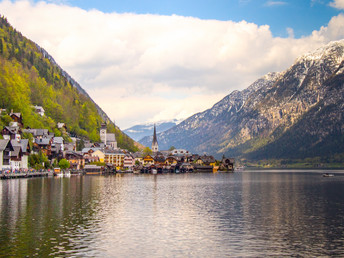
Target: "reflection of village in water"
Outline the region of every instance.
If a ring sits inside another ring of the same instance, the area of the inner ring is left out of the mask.
[[[177,173],[200,172],[213,172],[220,171],[233,172],[234,159],[226,158],[223,156],[222,160],[218,161],[211,155],[203,155],[193,154],[184,149],[173,149],[159,151],[155,125],[154,128],[152,145],[149,151],[140,151],[135,153],[131,153],[127,150],[118,148],[115,133],[107,133],[107,127],[105,123],[102,124],[100,130],[100,143],[94,143],[71,136],[67,131],[67,126],[63,123],[58,123],[54,134],[47,129],[23,128],[23,118],[21,113],[15,113],[12,111],[8,114],[12,120],[9,125],[4,127],[1,132],[3,139],[0,139],[0,162],[1,178],[36,176],[43,176],[51,174],[63,175],[63,171],[57,167],[61,159],[66,159],[69,163],[68,175],[79,174],[129,173]],[[47,160],[34,169],[29,164],[30,154],[44,154]],[[44,109],[38,105],[34,107],[39,115],[44,116]],[[7,115],[6,110],[1,110],[0,116]],[[81,141],[83,148],[80,148]]]
[[[334,184],[316,174],[310,173],[248,171],[244,173],[222,173],[212,174],[206,173],[157,176],[133,176],[99,177],[43,178],[39,180],[14,180],[0,181],[0,213],[3,229],[0,233],[2,239],[7,239],[2,244],[1,255],[20,257],[38,252],[40,258],[52,253],[56,256],[72,256],[65,251],[75,252],[73,256],[87,256],[90,250],[97,250],[100,257],[107,257],[115,253],[122,258],[133,250],[148,250],[163,249],[171,257],[178,248],[193,248],[197,255],[206,254],[210,256],[223,257],[230,253],[235,253],[239,256],[250,254],[255,257],[263,257],[262,244],[266,247],[264,251],[275,257],[284,256],[332,256],[341,257],[343,253],[343,232],[341,201],[343,196],[341,189],[342,183]],[[26,243],[28,234],[33,240],[30,247],[16,243]],[[160,246],[156,247],[157,238],[167,239],[172,238],[171,242],[158,242]],[[191,244],[185,240],[185,236],[193,240]],[[12,248],[15,243],[18,248]],[[199,238],[203,234],[207,236]]]

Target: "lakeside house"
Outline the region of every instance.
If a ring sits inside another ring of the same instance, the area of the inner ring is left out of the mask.
[[[67,151],[65,154],[65,158],[70,164],[70,169],[79,170],[84,168],[85,164],[85,160],[82,154],[77,152],[71,151]]]
[[[110,164],[119,169],[123,168],[124,163],[124,159],[125,155],[123,151],[118,149],[117,150],[105,149],[105,154],[104,152],[105,158],[104,156],[104,161],[106,164]]]
[[[135,165],[135,158],[130,154],[126,154],[124,158],[124,161],[123,168],[131,170]]]
[[[107,167],[118,170],[126,169],[131,170],[140,167],[144,167],[148,171],[154,169],[160,172],[165,171],[191,171],[195,168],[203,167],[212,168],[216,166],[216,161],[213,156],[205,155],[200,156],[192,153],[185,149],[163,150],[159,150],[156,132],[156,128],[154,126],[153,141],[152,146],[154,150],[151,154],[143,155],[143,152],[130,153],[126,150],[118,149],[115,134],[111,133],[107,133],[106,124],[102,124],[99,132],[101,141],[100,143],[92,143],[85,140],[85,147],[80,152],[76,151],[76,146],[79,139],[71,137],[72,142],[65,142],[64,138],[60,136],[57,137],[47,129],[33,128],[22,129],[22,117],[20,113],[10,113],[13,120],[9,125],[4,127],[1,131],[4,138],[1,142],[0,147],[0,169],[9,169],[13,170],[22,169],[29,169],[28,162],[30,154],[37,154],[41,152],[49,159],[51,164],[65,158],[70,162],[70,169],[74,169],[79,170],[85,168],[86,163],[92,167],[99,163],[103,163],[103,167]],[[222,170],[228,171],[233,169],[234,160],[223,158],[219,168]],[[22,139],[22,133],[26,133],[26,137],[31,134],[30,139],[32,139],[32,147],[31,149],[29,139]],[[56,127],[63,129],[63,136],[66,128],[65,124],[60,122]]]
[[[154,163],[154,158],[150,155],[149,154],[147,155],[143,158],[143,164],[144,166],[149,165],[155,164]]]
[[[9,139],[0,139],[0,170],[7,169],[11,169],[10,158],[11,160],[11,152],[15,150],[14,149]]]
[[[28,169],[28,161],[31,150],[28,139],[22,139],[20,140],[11,140],[11,144],[12,144],[14,150],[11,153],[11,159],[10,161],[12,170],[13,169],[18,169],[16,170],[23,169]]]

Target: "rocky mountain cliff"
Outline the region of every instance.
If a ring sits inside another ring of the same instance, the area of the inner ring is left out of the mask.
[[[343,99],[344,95],[343,85],[344,81],[344,40],[333,42],[318,50],[304,55],[297,59],[293,65],[285,71],[280,73],[271,73],[258,80],[245,90],[233,92],[209,109],[203,112],[194,115],[173,128],[158,135],[159,147],[165,149],[172,145],[199,153],[209,153],[219,156],[224,154],[236,157],[243,157],[251,159],[292,158],[322,156],[344,152],[343,147],[344,136],[343,134],[344,126],[342,113],[344,105]],[[146,144],[145,139],[141,143]]]

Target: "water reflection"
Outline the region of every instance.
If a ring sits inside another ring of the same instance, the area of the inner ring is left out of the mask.
[[[139,175],[114,176],[106,177],[93,176],[62,178],[44,178],[0,181],[1,198],[0,203],[0,238],[1,242],[0,256],[62,256],[121,257],[202,256],[281,256],[337,256],[344,255],[344,235],[343,226],[344,210],[342,206],[344,177],[325,179],[315,173],[245,172],[232,174]]]

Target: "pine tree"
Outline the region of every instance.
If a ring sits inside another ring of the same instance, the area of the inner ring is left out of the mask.
[[[3,41],[1,37],[0,42],[0,53],[2,56],[3,52]]]

